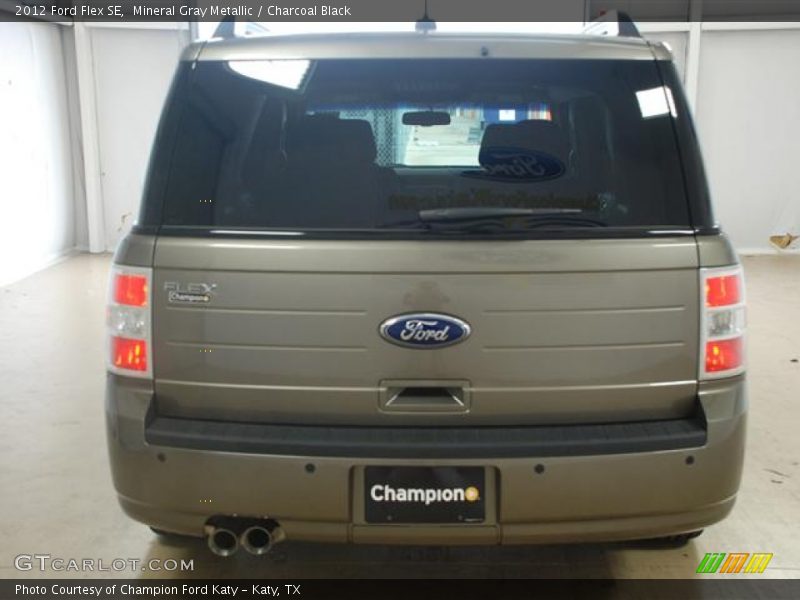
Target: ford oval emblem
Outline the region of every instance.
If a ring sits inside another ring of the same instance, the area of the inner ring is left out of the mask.
[[[490,147],[480,150],[479,161],[484,171],[473,172],[469,175],[502,181],[542,181],[560,177],[565,171],[565,166],[559,159],[545,152],[516,148],[505,148]]]
[[[462,320],[448,315],[433,313],[412,313],[389,318],[380,325],[380,335],[389,342],[405,347],[424,349],[438,348],[452,345],[463,341],[470,335],[471,331],[469,324]]]

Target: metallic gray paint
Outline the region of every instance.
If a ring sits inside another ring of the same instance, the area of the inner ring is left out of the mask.
[[[164,530],[201,537],[206,519],[214,514],[266,515],[279,520],[289,539],[344,542],[435,543],[458,544],[531,543],[645,538],[701,529],[725,517],[732,507],[740,479],[745,436],[746,404],[743,378],[701,384],[699,396],[708,418],[708,443],[701,449],[605,456],[506,459],[486,461],[414,461],[418,465],[433,464],[485,465],[495,477],[490,501],[496,504],[495,520],[486,526],[365,526],[357,473],[368,464],[404,464],[409,461],[245,455],[147,446],[143,438],[143,425],[153,394],[142,381],[109,375],[106,402],[109,447],[114,481],[124,510],[134,518]],[[541,462],[547,469],[538,475],[532,467]],[[309,461],[317,466],[313,474],[304,470]],[[200,502],[200,498],[213,498],[212,506]]]
[[[587,35],[452,34],[440,33],[425,35],[414,33],[349,33],[345,35],[305,35],[256,37],[209,41],[200,48],[186,50],[183,59],[214,60],[298,59],[349,58],[477,58],[485,56],[492,58],[590,59],[616,59],[649,60],[656,58],[669,60],[669,56],[664,49],[637,38],[609,38]]]
[[[669,418],[690,412],[697,388],[698,288],[696,247],[692,238],[620,240],[465,242],[355,242],[228,240],[161,237],[154,258],[153,306],[155,381],[159,410],[168,415],[201,418],[285,422],[370,424],[392,419],[392,424],[480,424],[582,422]],[[382,380],[470,380],[471,412],[439,415],[432,421],[426,413],[383,414],[378,408]],[[466,343],[427,352],[386,344],[375,327],[389,316],[411,312],[435,312],[458,316],[471,325],[474,332]],[[214,302],[190,307],[169,303],[163,289],[165,281],[216,283]]]

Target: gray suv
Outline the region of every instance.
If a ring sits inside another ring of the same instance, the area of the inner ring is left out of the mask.
[[[281,539],[366,543],[507,544],[671,537],[682,542],[730,513],[739,485],[745,437],[744,286],[735,253],[713,220],[702,162],[684,94],[667,48],[635,37],[450,35],[432,34],[234,38],[193,44],[181,58],[156,137],[138,222],[114,258],[108,314],[107,424],[114,482],[125,513],[161,532],[207,538],[212,551],[226,556],[241,548],[260,555]]]

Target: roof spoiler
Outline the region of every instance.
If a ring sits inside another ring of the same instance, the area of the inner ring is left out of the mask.
[[[604,13],[590,23],[585,26],[583,30],[583,34],[593,35],[642,38],[642,36],[633,21],[627,13],[612,10]]]

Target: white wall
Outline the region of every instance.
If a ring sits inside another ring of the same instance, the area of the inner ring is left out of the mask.
[[[105,247],[112,251],[136,219],[153,138],[168,89],[182,50],[188,41],[188,30],[99,28],[91,29],[97,114],[97,132],[99,144]]]
[[[72,154],[67,103],[67,88],[61,42],[62,28],[54,24],[38,23],[0,22],[0,285],[19,279],[49,264],[75,246],[75,204],[73,193]]]
[[[79,251],[88,251],[88,234],[87,211],[85,196],[84,164],[83,160],[81,123],[78,79],[74,35],[70,28],[61,28],[62,51],[66,84],[67,107],[69,116],[69,128],[72,153],[72,194],[74,202],[75,238],[75,248]]]
[[[697,109],[697,120],[717,216],[739,251],[745,253],[769,251],[769,235],[791,233],[800,236],[800,29],[782,31],[703,31],[701,43]]]
[[[129,229],[137,214],[150,148],[164,99],[182,48],[189,42],[186,25],[131,24],[128,28],[91,24],[89,31],[89,53],[77,56],[74,28],[48,23],[0,22],[0,285],[20,279],[46,266],[75,249],[85,250],[89,248],[90,212],[87,208],[84,162],[85,135],[93,135],[99,147],[101,206],[98,217],[102,220],[100,248],[113,251],[120,237]],[[81,122],[80,95],[94,100],[96,113],[90,113],[90,123]],[[84,73],[89,73],[90,88],[78,88],[80,60]]]
[[[694,113],[706,164],[716,217],[741,254],[775,253],[779,251],[768,242],[771,235],[800,234],[800,174],[797,163],[800,134],[800,77],[796,76],[800,62],[800,26],[790,23],[703,23],[692,35],[687,24],[643,25],[647,38],[668,42],[673,48],[678,69],[686,81],[691,43],[696,44],[697,91],[694,100]],[[800,243],[795,243],[788,251],[800,251]]]

